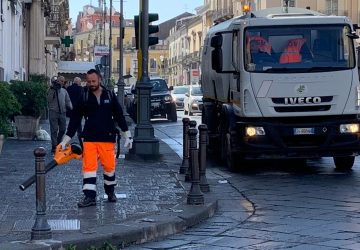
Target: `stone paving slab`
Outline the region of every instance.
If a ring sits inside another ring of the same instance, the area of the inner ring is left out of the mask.
[[[70,231],[53,230],[52,241],[30,241],[31,230],[17,229],[19,224],[35,220],[36,216],[35,193],[35,184],[24,191],[19,190],[19,185],[31,175],[34,174],[35,163],[33,151],[36,147],[43,146],[49,153],[51,146],[50,141],[22,141],[14,139],[7,139],[0,157],[0,176],[2,180],[0,184],[0,249],[57,249],[75,243],[79,249],[85,249],[90,246],[102,245],[107,240],[119,246],[134,243],[139,243],[178,232],[203,220],[214,214],[217,204],[216,200],[208,200],[204,206],[186,206],[186,201],[189,185],[182,182],[183,176],[177,174],[182,160],[165,142],[160,142],[161,159],[157,161],[128,160],[123,157],[117,160],[116,176],[117,182],[116,193],[127,198],[118,199],[118,203],[108,203],[104,197],[102,170],[99,168],[97,185],[98,193],[96,207],[82,208],[77,208],[77,202],[82,196],[81,189],[82,185],[81,162],[73,159],[69,164],[57,167],[46,174],[46,194],[47,208],[46,215],[49,220],[77,220],[80,224],[80,230]],[[47,154],[45,163],[51,161],[51,156]]]

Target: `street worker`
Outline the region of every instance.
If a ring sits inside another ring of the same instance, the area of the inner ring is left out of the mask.
[[[83,117],[85,118],[85,122],[82,135],[83,139],[83,162],[82,166],[83,178],[83,188],[84,198],[78,203],[78,207],[86,207],[96,205],[96,179],[98,161],[99,159],[103,169],[104,185],[105,193],[107,194],[109,202],[116,202],[117,199],[114,190],[116,184],[115,171],[115,151],[116,131],[115,121],[120,128],[122,135],[125,139],[124,147],[131,149],[133,141],[120,105],[114,92],[106,89],[101,83],[102,78],[99,72],[94,69],[90,69],[86,74],[87,85],[84,89],[83,97],[80,104],[76,106],[70,119],[66,134],[58,147],[63,150],[70,141],[80,124]]]
[[[287,44],[287,46],[281,55],[279,61],[280,64],[295,63],[303,62],[303,61],[312,59],[312,54],[308,47],[306,43],[306,39],[302,38],[297,38],[293,39],[290,39]]]
[[[81,85],[81,78],[77,77],[75,77],[73,81],[73,84],[71,85],[66,89],[68,93],[72,103],[74,110],[80,103],[81,99],[83,95],[84,90],[82,86]],[[82,146],[81,134],[82,132],[82,126],[81,123],[77,130],[77,135],[80,145]],[[73,111],[68,109],[66,115],[68,116],[66,117],[71,117]]]
[[[69,109],[71,110],[73,107],[70,98],[66,89],[62,88],[61,77],[54,76],[51,80],[51,86],[49,90],[48,89],[47,99],[49,111],[49,117],[51,140],[52,146],[51,153],[54,154],[56,147],[61,141],[65,133],[66,129],[66,110]]]
[[[247,38],[247,52],[251,59],[251,62],[256,64],[266,62],[275,62],[275,60],[272,56],[272,48],[271,44],[268,43],[266,39],[260,36],[251,36]]]

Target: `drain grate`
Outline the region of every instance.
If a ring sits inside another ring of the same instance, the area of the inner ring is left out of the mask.
[[[48,220],[48,222],[51,228],[51,230],[57,231],[80,230],[80,221],[76,219],[74,220]],[[35,220],[19,220],[14,223],[13,230],[11,231],[31,231],[32,228],[35,222]]]

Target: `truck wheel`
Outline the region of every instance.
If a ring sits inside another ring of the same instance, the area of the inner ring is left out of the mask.
[[[343,171],[348,171],[352,169],[354,163],[355,157],[353,156],[348,156],[344,157],[333,157],[336,169],[336,170]]]
[[[167,115],[168,120],[171,120],[173,122],[177,122],[177,116],[176,105],[174,104],[175,105],[171,105],[170,108],[169,113]]]
[[[228,169],[232,172],[236,172],[239,168],[237,165],[237,158],[238,158],[234,152],[232,151],[231,144],[231,136],[228,132],[225,136],[225,140],[224,144],[225,148],[226,165]]]

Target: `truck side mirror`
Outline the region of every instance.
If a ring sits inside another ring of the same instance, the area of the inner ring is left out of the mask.
[[[171,91],[174,89],[173,86],[170,86],[168,89]]]
[[[212,52],[211,59],[211,63],[213,71],[214,69],[217,73],[221,73],[223,71],[223,67],[222,63],[223,59],[222,52],[222,48],[223,38],[221,34],[217,35],[215,35],[215,36],[211,38],[211,47],[215,48],[214,49]]]

